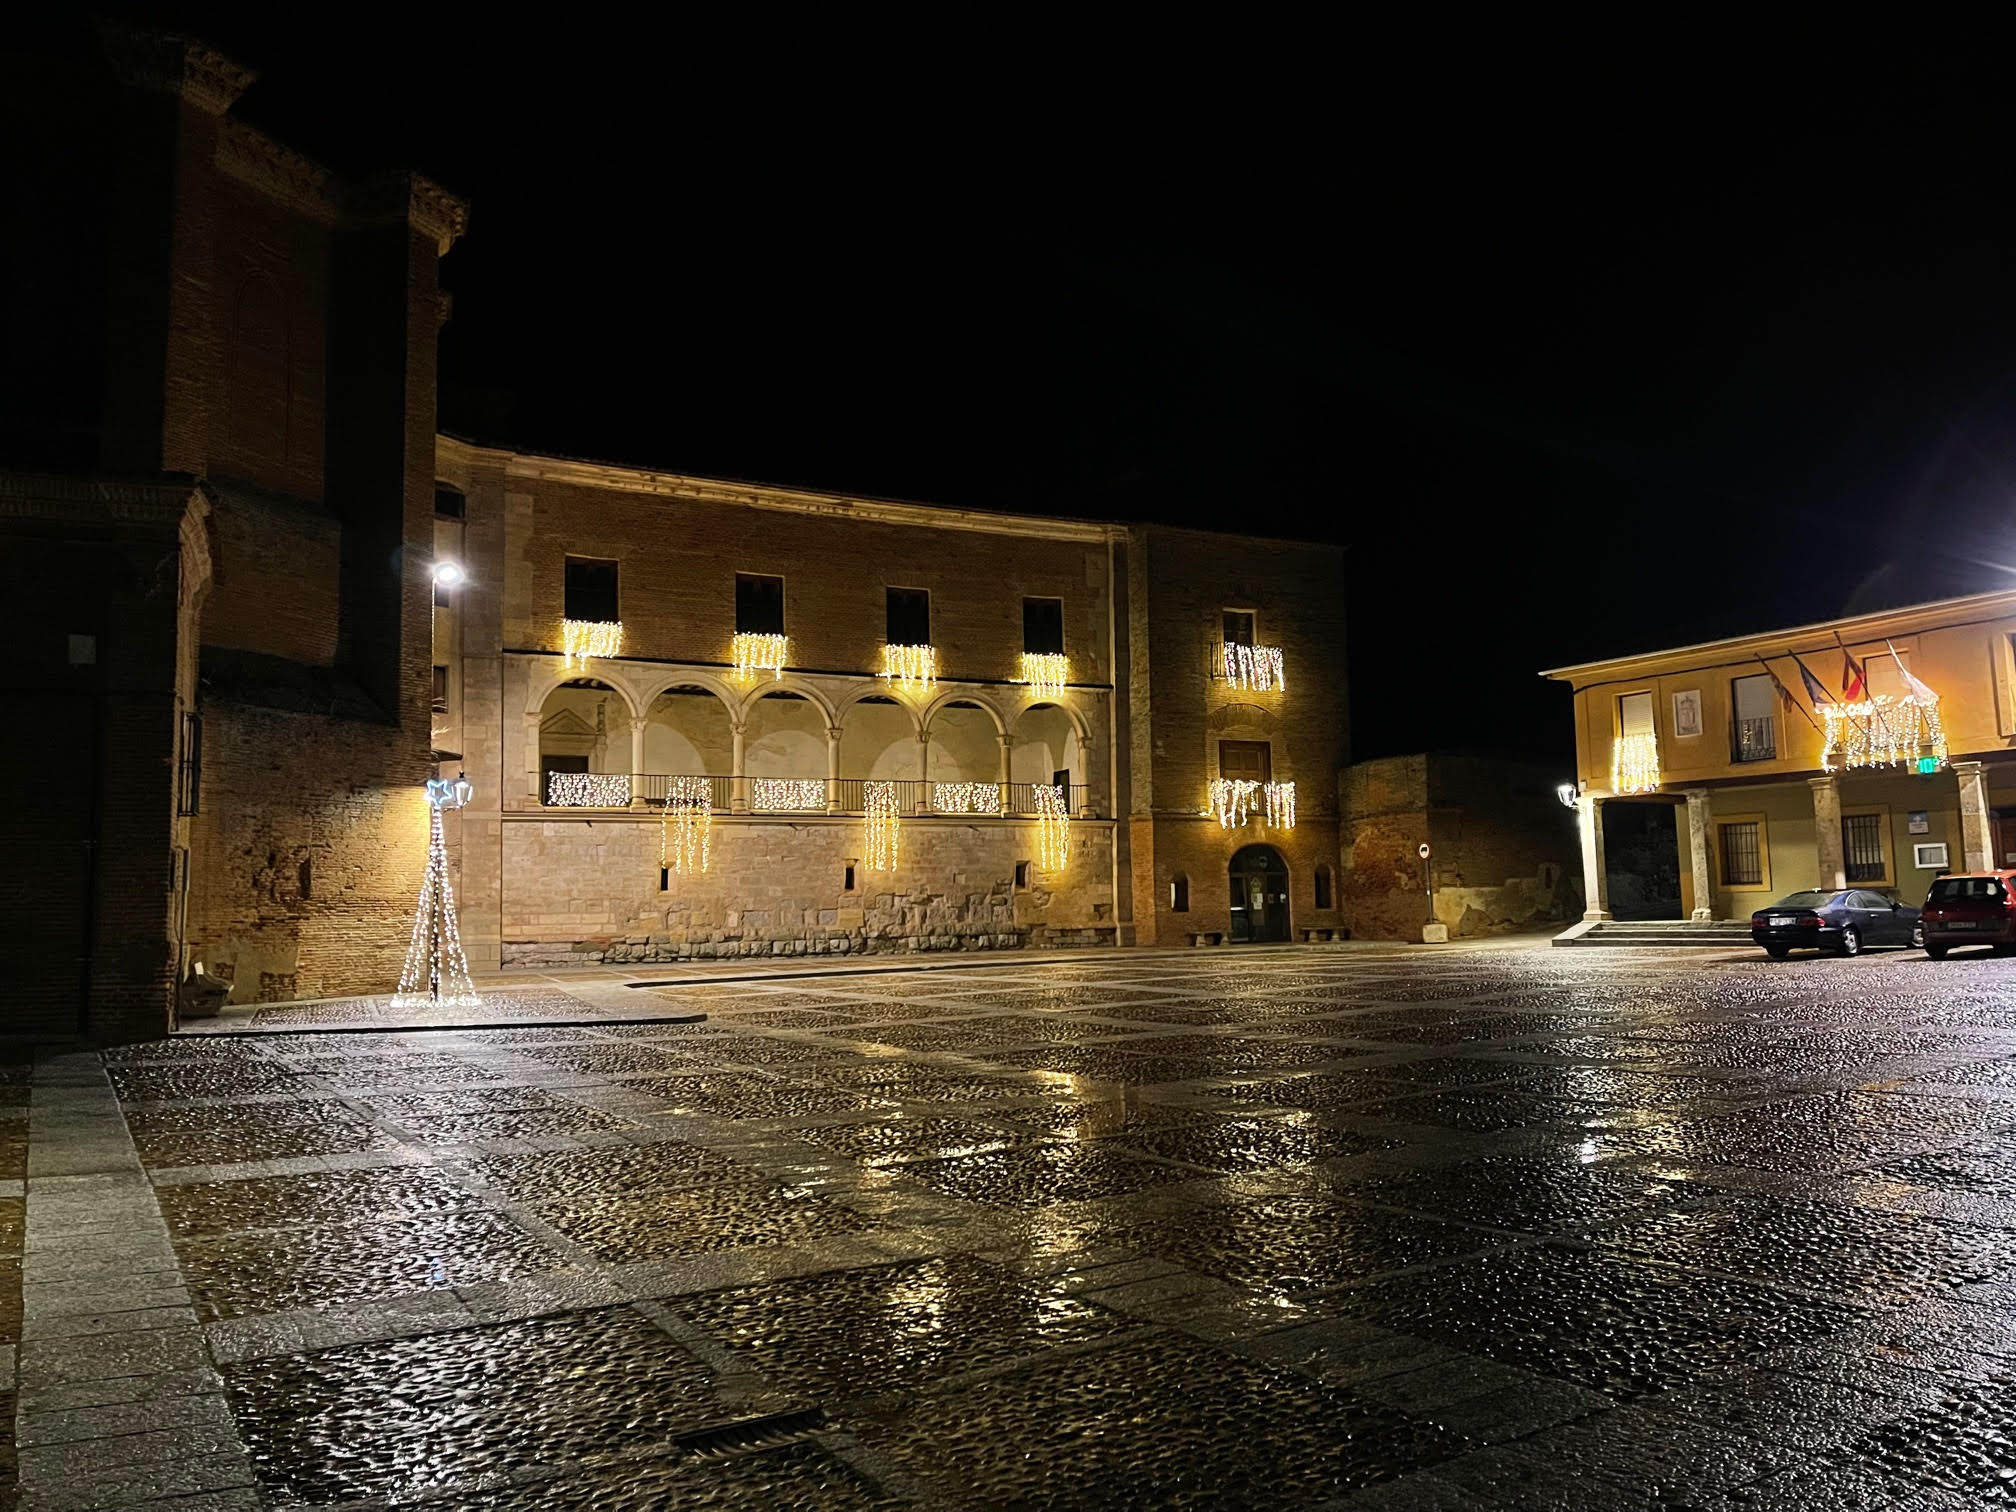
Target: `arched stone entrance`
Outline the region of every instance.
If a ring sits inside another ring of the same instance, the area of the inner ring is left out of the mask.
[[[1230,939],[1235,942],[1252,943],[1287,940],[1291,937],[1288,871],[1280,853],[1270,845],[1246,845],[1232,856],[1230,864]]]

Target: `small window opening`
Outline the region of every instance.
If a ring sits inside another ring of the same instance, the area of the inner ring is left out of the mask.
[[[443,665],[436,665],[433,669],[433,679],[431,701],[432,711],[436,713],[446,713],[448,708],[448,668]]]
[[[781,576],[738,573],[736,577],[736,633],[784,635],[785,629],[784,580]]]
[[[894,645],[931,645],[930,596],[927,590],[890,587],[886,589],[885,634],[887,643]]]
[[[313,897],[313,873],[312,858],[305,858],[298,865],[298,889],[300,898],[307,900]]]
[[[1024,598],[1024,652],[1034,654],[1064,654],[1063,600],[1059,598]]]
[[[1314,871],[1314,884],[1315,906],[1320,909],[1328,909],[1333,907],[1333,889],[1331,868],[1327,865],[1319,865]]]
[[[606,623],[620,621],[617,561],[570,557],[565,560],[565,590],[564,617],[570,620]]]
[[[465,497],[460,490],[446,484],[437,484],[434,511],[437,517],[463,520],[466,510]]]
[[[1027,888],[1029,884],[1029,876],[1030,862],[1026,861],[1016,861],[1014,869],[1014,887],[1019,888]]]
[[[1170,884],[1170,905],[1173,912],[1184,913],[1188,912],[1190,907],[1190,884],[1187,875],[1178,873]]]
[[[844,877],[844,891],[851,892],[856,890],[856,867],[852,864],[845,866]]]

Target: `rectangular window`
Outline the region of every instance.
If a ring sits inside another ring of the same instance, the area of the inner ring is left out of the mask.
[[[1881,813],[1847,815],[1842,818],[1843,850],[1847,881],[1852,882],[1879,882],[1886,878],[1886,869],[1882,830],[1884,817]]]
[[[620,621],[618,593],[618,564],[612,560],[580,558],[570,556],[565,559],[565,586],[564,619],[607,623]]]
[[[1219,759],[1220,777],[1227,779],[1240,779],[1264,782],[1271,780],[1271,747],[1269,742],[1220,740],[1219,745]]]
[[[1190,907],[1189,892],[1189,881],[1186,874],[1178,874],[1170,883],[1171,911],[1176,912],[1188,912]]]
[[[1063,600],[1058,598],[1024,598],[1024,653],[1060,655],[1064,653]]]
[[[931,645],[930,596],[927,590],[887,587],[886,592],[885,639],[891,645]]]
[[[437,665],[433,669],[431,704],[433,713],[446,713],[448,706],[448,667]]]
[[[1241,645],[1255,645],[1255,615],[1253,611],[1223,610],[1222,621],[1223,627],[1222,638],[1225,643]]]
[[[461,519],[465,517],[466,499],[460,491],[447,484],[437,484],[435,499],[435,515],[440,518]]]
[[[1760,826],[1755,820],[1722,824],[1721,829],[1723,871],[1723,885],[1733,888],[1762,886],[1763,880]]]
[[[736,577],[736,633],[781,635],[785,633],[784,579],[780,576],[738,573]]]
[[[1030,863],[1025,860],[1014,863],[1014,886],[1019,889],[1026,889],[1029,885],[1029,873]]]
[[[1620,695],[1618,703],[1619,733],[1625,736],[1654,734],[1653,696],[1649,691]]]
[[[1732,679],[1733,741],[1733,758],[1738,762],[1775,759],[1775,692],[1770,676],[1759,674]]]
[[[202,753],[202,719],[200,713],[184,712],[182,716],[177,785],[177,810],[180,815],[194,815],[199,814]]]
[[[1950,866],[1948,843],[1913,843],[1914,867],[1919,870],[1943,870]]]

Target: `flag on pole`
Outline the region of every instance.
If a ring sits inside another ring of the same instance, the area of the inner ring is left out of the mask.
[[[1863,667],[1853,658],[1837,632],[1835,637],[1843,655],[1842,689],[1844,700],[1850,702],[1860,701],[1864,696],[1866,689],[1866,679]]]
[[[1937,695],[1928,686],[1911,674],[1902,662],[1894,647],[1886,640],[1886,646],[1903,680],[1914,697],[1922,704],[1937,703]]]
[[[1817,731],[1821,728],[1790,691],[1765,660],[1761,656],[1757,658],[1772,681],[1781,702],[1786,707],[1797,712]]]
[[[1796,653],[1789,653],[1797,666],[1809,699],[1817,710],[1823,704],[1836,702],[1825,689],[1821,682]]]

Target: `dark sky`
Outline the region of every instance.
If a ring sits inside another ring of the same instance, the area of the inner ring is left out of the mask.
[[[1480,31],[1440,10],[1421,34],[1300,28],[1228,9],[1198,30],[1146,10],[1126,23],[1010,8],[738,5],[677,5],[618,25],[603,7],[454,15],[298,7],[249,26],[233,9],[156,8],[264,70],[240,113],[348,168],[411,162],[474,202],[472,229],[443,265],[456,310],[443,342],[444,427],[523,448],[955,504],[1235,528],[1349,545],[1357,754],[1458,745],[1567,756],[1566,696],[1532,676],[1541,667],[2007,584],[2016,562],[2011,93],[1994,50],[1965,37],[1602,34]]]

